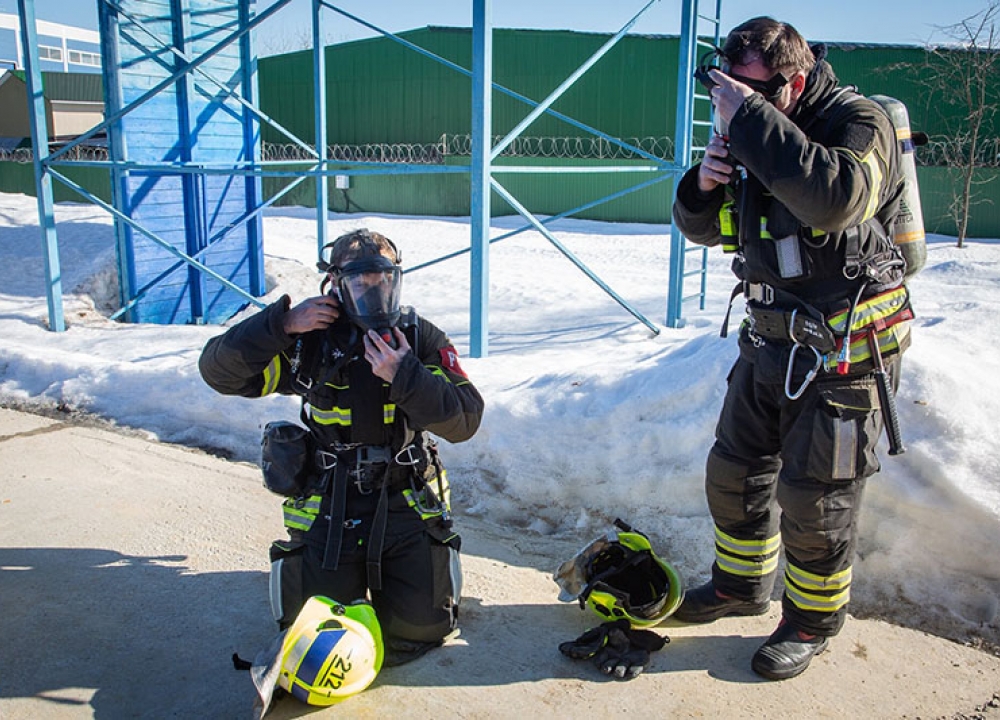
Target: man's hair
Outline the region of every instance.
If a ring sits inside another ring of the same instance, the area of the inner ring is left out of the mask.
[[[393,263],[399,264],[401,259],[398,250],[391,240],[379,233],[362,228],[342,235],[330,244],[329,262],[333,267],[342,268],[347,262],[371,257],[384,256],[390,259]]]
[[[800,71],[808,74],[815,64],[816,59],[807,42],[793,26],[764,16],[748,20],[734,28],[727,36],[722,49],[724,57],[732,65],[747,65],[757,57],[770,69],[790,76]]]

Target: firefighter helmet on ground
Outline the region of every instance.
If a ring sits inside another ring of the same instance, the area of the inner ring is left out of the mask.
[[[308,599],[293,624],[286,633],[280,652],[280,673],[277,679],[278,685],[300,700],[311,705],[332,705],[360,692],[369,686],[381,668],[383,657],[383,647],[380,627],[372,605],[363,602],[345,605],[320,595]]]
[[[555,578],[563,589],[559,599],[566,600],[577,599],[582,606],[586,605],[604,620],[627,619],[633,627],[640,628],[657,625],[674,612],[683,600],[683,586],[678,572],[668,563],[654,553],[647,537],[619,520],[615,520],[619,530],[593,542],[557,570]]]

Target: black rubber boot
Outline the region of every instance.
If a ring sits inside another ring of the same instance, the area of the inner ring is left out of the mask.
[[[404,664],[417,659],[432,649],[443,646],[443,641],[425,642],[406,640],[399,638],[389,638],[385,645],[383,665],[388,668]]]
[[[794,677],[802,673],[808,666],[812,658],[828,647],[829,638],[818,636],[807,636],[812,639],[804,639],[796,628],[783,620],[778,628],[758,650],[753,657],[751,665],[755,673],[771,680],[781,680]]]
[[[727,616],[755,616],[765,614],[769,609],[770,601],[754,602],[726,597],[721,597],[716,593],[713,583],[710,581],[705,584],[687,592],[682,603],[672,617],[681,622],[688,623],[708,623]]]

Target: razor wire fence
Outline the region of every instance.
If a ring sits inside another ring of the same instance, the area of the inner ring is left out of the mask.
[[[623,139],[624,146],[599,137],[517,137],[500,154],[504,157],[595,160],[620,160],[641,159],[642,155],[633,151],[630,146],[659,159],[669,160],[673,158],[674,146],[672,139],[666,136]],[[470,134],[444,135],[434,143],[392,143],[332,144],[328,146],[327,161],[349,163],[442,164],[450,157],[470,157],[472,143]],[[927,144],[916,150],[917,166],[942,167],[965,166],[968,156],[968,144],[938,136],[930,139]],[[263,142],[261,149],[261,160],[272,162],[312,160],[316,158],[309,147],[297,144]],[[977,143],[975,166],[988,168],[1000,167],[1000,138],[990,138]],[[72,148],[62,156],[61,160],[109,161],[108,149],[104,146],[82,144]],[[26,163],[34,161],[31,147],[20,147],[13,149],[0,148],[0,161]],[[498,135],[493,142],[503,139]]]

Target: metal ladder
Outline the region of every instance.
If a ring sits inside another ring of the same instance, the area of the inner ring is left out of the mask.
[[[720,44],[721,36],[721,0],[702,3],[698,0],[684,0],[682,7],[681,47],[678,68],[678,99],[675,129],[675,162],[674,193],[682,175],[702,157],[713,123],[713,112],[709,95],[693,76],[699,58]],[[676,328],[684,326],[683,309],[685,304],[697,299],[699,311],[705,308],[708,248],[692,244],[671,224],[670,276],[668,289],[666,326]],[[688,278],[697,278],[697,291],[685,293],[685,284]],[[712,14],[701,14],[699,5],[712,5]],[[712,38],[712,43],[702,38]]]

